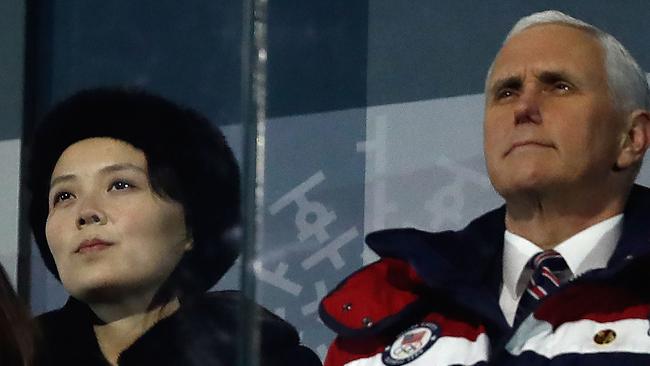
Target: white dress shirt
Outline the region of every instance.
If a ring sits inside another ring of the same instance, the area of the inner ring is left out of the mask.
[[[621,233],[623,214],[619,214],[592,226],[574,235],[556,246],[554,250],[561,254],[570,269],[572,278],[592,269],[604,268],[614,251]],[[501,308],[509,325],[513,324],[519,300],[527,286],[533,271],[525,267],[530,258],[543,250],[536,245],[524,238],[506,230],[504,234],[503,269],[503,279],[499,302]]]

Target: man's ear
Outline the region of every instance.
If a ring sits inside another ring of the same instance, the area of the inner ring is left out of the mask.
[[[616,164],[616,168],[620,170],[624,170],[636,164],[641,161],[650,143],[650,112],[646,110],[638,109],[629,114],[626,123],[627,128],[622,137],[621,144],[621,149]]]

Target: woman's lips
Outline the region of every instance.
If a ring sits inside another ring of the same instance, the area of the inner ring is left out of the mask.
[[[100,239],[91,239],[89,240],[85,240],[81,242],[76,251],[76,253],[83,253],[103,250],[114,244]]]

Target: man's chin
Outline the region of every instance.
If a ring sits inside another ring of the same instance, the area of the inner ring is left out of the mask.
[[[552,180],[536,178],[538,179],[524,179],[517,181],[513,181],[497,186],[495,184],[495,189],[500,196],[507,202],[513,200],[534,198],[535,197],[541,197],[550,194],[557,185]]]
[[[533,191],[545,188],[544,187],[553,185],[562,179],[563,174],[545,160],[538,160],[530,161],[531,160],[518,164],[493,164],[492,170],[488,165],[488,171],[491,182],[496,191],[503,196],[510,193]]]

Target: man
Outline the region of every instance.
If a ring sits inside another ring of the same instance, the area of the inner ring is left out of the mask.
[[[485,97],[484,146],[487,167],[492,184],[505,201],[505,206],[481,216],[459,232],[428,233],[411,229],[386,230],[368,235],[367,242],[383,259],[351,275],[321,302],[321,318],[339,334],[328,354],[325,365],[501,365],[650,364],[650,224],[650,190],[633,184],[650,140],[650,95],[645,75],[618,40],[592,26],[554,10],[525,17],[513,27],[487,74]]]

